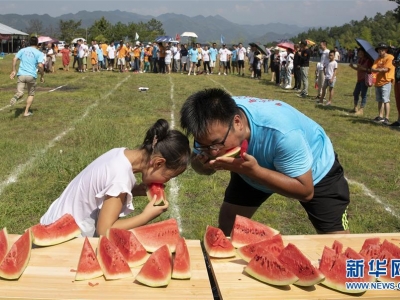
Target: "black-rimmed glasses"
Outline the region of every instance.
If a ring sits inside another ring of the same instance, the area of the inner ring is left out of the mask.
[[[221,149],[225,146],[225,142],[227,138],[232,127],[233,122],[233,118],[230,122],[230,124],[228,130],[223,139],[221,142],[215,143],[207,146],[199,144],[195,139],[194,142],[194,146],[193,146],[196,150],[201,151],[222,150]]]

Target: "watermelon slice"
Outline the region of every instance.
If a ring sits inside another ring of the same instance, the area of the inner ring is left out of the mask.
[[[245,138],[245,141],[244,139],[241,145],[240,152],[240,156],[243,160],[244,158],[244,153],[247,153],[248,147],[248,142]]]
[[[248,262],[257,254],[261,254],[263,251],[267,251],[271,253],[276,256],[278,256],[284,248],[282,237],[280,234],[277,234],[263,241],[254,243],[238,248],[237,252],[242,259]]]
[[[87,237],[85,237],[79,261],[75,278],[76,281],[85,280],[96,278],[102,276],[103,272],[97,259],[94,251]]]
[[[364,257],[367,262],[371,260],[371,259],[375,259],[378,258],[379,254],[380,254],[381,250],[380,238],[369,238],[365,240],[363,245],[359,253]]]
[[[191,277],[191,272],[190,259],[189,252],[185,240],[182,236],[178,242],[176,246],[176,250],[175,257],[173,263],[173,265],[172,278],[177,279],[190,279]]]
[[[0,231],[0,264],[6,255],[9,249],[9,242],[7,230],[8,229],[4,228]]]
[[[240,149],[239,145],[238,147],[235,147],[228,150],[221,156],[223,157],[235,157],[239,155],[241,147]]]
[[[400,282],[400,278],[398,276],[393,278],[391,276],[391,260],[394,259],[398,259],[398,257],[396,257],[386,249],[383,249],[377,258],[377,259],[382,261],[382,260],[386,259],[387,261],[386,265],[383,267],[385,268],[387,272],[386,275],[380,275],[377,279],[378,281],[383,282],[394,282],[398,283]]]
[[[366,261],[362,255],[358,253],[354,250],[352,248],[348,247],[344,253],[345,256],[349,259],[357,260],[364,259],[364,281],[372,282],[375,281],[375,277],[371,276],[368,275],[368,269],[369,271],[368,265],[368,261]]]
[[[336,254],[341,254],[343,251],[343,244],[340,242],[336,240],[333,242],[332,249],[335,250]]]
[[[106,280],[111,280],[124,278],[133,276],[128,264],[119,250],[119,249],[104,236],[100,236],[97,251],[97,255],[98,261],[103,271]]]
[[[164,184],[156,183],[152,183],[147,186],[146,193],[149,200],[149,201],[153,201],[155,199],[154,207],[155,206],[161,206],[165,205],[166,197],[165,192],[165,188]]]
[[[231,234],[231,239],[232,243],[235,248],[239,248],[249,244],[255,243],[261,241],[279,233],[280,232],[268,226],[245,217],[238,215],[237,214],[235,220]]]
[[[175,248],[178,241],[180,237],[179,228],[176,220],[171,218],[167,220],[138,227],[131,230],[133,233],[148,252],[153,252],[165,244],[167,244],[171,252],[175,252]]]
[[[282,286],[292,284],[296,282],[299,278],[294,274],[287,268],[272,254],[268,252],[265,252],[260,255],[256,255],[249,263],[245,268],[245,272],[246,272],[253,277],[263,282],[273,285]]]
[[[385,239],[381,246],[381,251],[386,250],[392,254],[395,258],[399,258],[400,260],[400,247],[399,247],[394,244],[390,242]]]
[[[65,214],[59,219],[53,223],[48,225],[44,225],[38,224],[31,227],[33,238],[33,243],[38,246],[48,246],[57,244],[62,243],[78,236],[81,234],[81,231],[75,220],[73,216],[69,214]]]
[[[332,268],[336,260],[338,255],[337,255],[336,251],[326,246],[325,245],[323,252],[320,262],[319,270],[324,274],[328,273]]]
[[[235,249],[231,243],[226,237],[221,229],[208,225],[204,237],[204,245],[206,250],[210,257],[221,258],[235,257]]]
[[[121,253],[124,257],[128,264],[131,268],[138,266],[143,265],[148,258],[149,255],[146,250],[143,246],[131,231],[115,228],[111,228],[107,231],[106,235],[110,242],[117,246]]]
[[[32,245],[32,236],[31,231],[29,228],[12,246],[2,261],[0,265],[0,277],[6,279],[13,280],[17,279],[21,276],[28,264],[30,258]]]
[[[323,274],[311,264],[310,260],[292,243],[289,243],[282,251],[278,256],[278,260],[289,270],[300,279],[293,284],[300,286],[312,286],[321,282],[324,278]]]
[[[163,245],[153,253],[142,267],[136,277],[137,281],[145,285],[152,287],[156,287],[167,286],[169,283],[171,278],[172,264],[171,254],[167,245]]]

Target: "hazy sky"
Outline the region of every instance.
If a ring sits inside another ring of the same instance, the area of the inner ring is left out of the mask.
[[[23,1],[18,0],[10,1],[0,0],[0,14],[14,13],[19,14],[48,14],[55,17],[68,13],[75,13],[82,10],[93,11],[97,10],[108,11],[117,9],[156,17],[161,14],[170,12],[190,16],[202,15],[207,16],[218,14],[233,22],[241,24],[265,24],[273,22],[303,26],[328,26],[341,25],[352,20],[361,20],[364,16],[373,17],[377,12],[384,13],[395,8],[396,4],[387,0],[311,0],[307,1],[299,0],[249,0],[232,1],[224,0],[205,1],[193,0],[170,1],[164,0],[155,0],[139,1],[135,0],[117,1],[79,0]]]

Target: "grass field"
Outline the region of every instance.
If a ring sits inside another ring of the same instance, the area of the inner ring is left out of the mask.
[[[264,79],[260,81],[234,76],[198,76],[120,73],[114,72],[88,73],[66,72],[58,69],[60,62],[58,58],[56,74],[45,74],[45,84],[39,84],[32,108],[33,116],[23,117],[26,96],[11,108],[8,102],[15,92],[16,82],[8,78],[11,68],[12,55],[8,55],[0,63],[0,228],[7,227],[10,233],[21,233],[30,226],[37,223],[52,201],[57,198],[66,186],[84,167],[101,154],[114,147],[138,147],[141,143],[146,130],[157,118],[165,118],[179,128],[179,110],[185,99],[192,93],[200,89],[212,87],[224,88],[232,94],[284,100],[321,124],[332,140],[350,183],[351,193],[351,204],[348,210],[350,229],[353,233],[378,232],[397,232],[400,228],[400,145],[400,131],[370,122],[377,114],[374,90],[370,89],[367,107],[363,117],[355,117],[348,113],[352,106],[352,94],[357,74],[345,64],[340,64],[333,105],[329,107],[315,106],[314,97],[302,100],[293,92],[275,87],[270,81],[270,74],[263,74]],[[190,239],[201,239],[207,224],[217,225],[218,211],[229,176],[227,172],[221,171],[212,176],[201,176],[189,169],[167,186],[180,189],[177,197],[170,197],[170,209],[157,220],[175,217],[180,221],[183,236]],[[314,234],[314,230],[298,202],[275,194],[257,212],[253,219],[270,225],[285,234]],[[146,197],[137,197],[134,201],[138,213],[147,203]],[[313,78],[315,63],[310,69],[310,95],[315,96]],[[397,118],[393,94],[391,122]],[[147,92],[138,92],[140,86],[150,87]]]

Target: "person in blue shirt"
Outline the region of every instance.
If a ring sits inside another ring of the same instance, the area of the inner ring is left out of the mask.
[[[17,88],[17,93],[12,97],[10,101],[10,105],[13,106],[24,94],[24,89],[26,84],[28,91],[28,96],[26,102],[26,106],[24,116],[31,116],[32,114],[29,110],[33,102],[35,93],[37,74],[39,70],[41,76],[40,81],[44,84],[44,68],[43,63],[45,58],[43,53],[38,50],[38,38],[33,36],[34,37],[30,37],[30,47],[24,48],[18,51],[18,52],[13,59],[12,66],[12,71],[10,75],[10,79],[14,79],[16,75],[18,77]],[[16,65],[18,60],[20,60],[19,68],[16,74]]]
[[[101,48],[96,48],[96,50],[95,50],[97,54],[98,62],[98,66],[97,71],[100,72],[100,70],[105,68],[104,60],[104,56]]]
[[[209,50],[210,62],[210,66],[211,70],[210,74],[213,74],[213,71],[216,63],[218,52],[217,48],[215,47],[217,46],[216,43],[213,43],[211,48]]]
[[[232,69],[232,74],[235,74],[235,69],[236,71],[237,72],[238,72],[237,55],[237,46],[235,45],[233,45],[233,50],[231,52]]]
[[[230,170],[231,176],[219,214],[219,226],[225,234],[230,235],[236,214],[251,218],[263,202],[274,193],[298,200],[305,209],[312,224],[318,233],[349,233],[347,218],[347,207],[349,203],[349,187],[331,141],[321,126],[288,104],[278,100],[262,99],[251,97],[232,97],[222,89],[214,88],[200,91],[188,97],[181,109],[180,124],[188,135],[193,135],[195,143],[191,162],[193,169],[200,174],[211,175],[217,170]],[[240,145],[246,139],[248,143],[248,149],[242,158],[221,157],[228,151]]]
[[[193,47],[188,50],[188,55],[190,63],[189,68],[188,75],[190,75],[193,68],[193,75],[196,75],[196,66],[198,62],[198,52],[197,48]]]
[[[157,64],[158,66],[158,54],[157,56],[158,51],[158,47],[156,42],[154,42],[153,45],[152,52],[151,65],[150,67],[153,73],[158,73]]]

